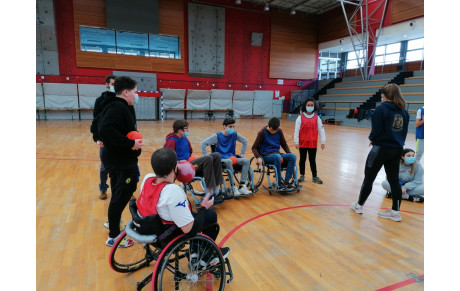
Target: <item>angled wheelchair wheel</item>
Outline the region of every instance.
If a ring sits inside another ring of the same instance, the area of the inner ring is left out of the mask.
[[[127,248],[122,248],[118,246],[122,243],[123,239],[131,239],[124,230],[114,245],[111,250],[109,258],[109,262],[112,269],[118,272],[124,273],[133,272],[147,266],[154,260],[158,257],[158,252],[152,245],[148,244],[144,244],[136,242],[132,246]]]
[[[201,201],[204,197],[206,192],[206,185],[204,181],[205,180],[200,177],[194,177],[193,180],[185,185],[185,191],[190,193],[193,199],[192,203],[191,204],[192,207],[198,208],[200,207],[199,205]]]
[[[193,238],[185,239],[183,236],[168,246],[166,248],[160,257],[157,265],[154,270],[154,290],[224,290],[226,275],[226,269],[225,260],[216,244],[208,237],[199,234]]]
[[[253,177],[253,182],[255,187],[257,188],[258,187],[262,184],[264,176],[264,164],[261,165],[263,166],[259,166],[257,162],[257,158],[256,157],[252,157],[250,161],[250,166],[253,170],[254,173],[252,179]]]

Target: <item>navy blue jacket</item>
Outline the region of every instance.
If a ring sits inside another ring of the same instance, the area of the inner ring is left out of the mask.
[[[373,145],[384,146],[394,148],[403,148],[408,131],[409,115],[406,109],[402,110],[395,104],[393,102],[385,101],[375,108],[375,112],[372,118],[372,129],[369,138]]]

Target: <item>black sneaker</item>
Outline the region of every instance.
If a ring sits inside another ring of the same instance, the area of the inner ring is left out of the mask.
[[[220,196],[225,200],[229,200],[234,198],[235,197],[231,196],[224,192],[221,192],[219,196]]]
[[[218,197],[220,196],[215,195],[214,198],[214,204],[219,204],[224,202],[224,200],[220,198]]]
[[[305,179],[304,175],[301,175],[298,180],[298,182],[303,182]]]
[[[318,184],[323,184],[323,181],[318,177],[313,177],[312,181]]]
[[[209,265],[213,265],[219,262],[219,258],[217,254],[213,251],[214,252],[208,252],[204,254],[199,263],[200,263],[201,266],[205,267]],[[230,248],[228,247],[223,247],[225,248],[220,248],[220,250],[224,259],[225,259],[228,257],[230,250]]]
[[[277,186],[277,190],[280,191],[286,191],[286,188],[284,184],[280,184]]]
[[[385,196],[387,198],[392,198],[392,193],[388,191],[387,192]]]
[[[285,185],[285,191],[291,191],[296,189],[296,188],[292,183],[288,183],[286,184]]]

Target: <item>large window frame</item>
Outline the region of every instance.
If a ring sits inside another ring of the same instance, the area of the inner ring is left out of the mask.
[[[160,58],[180,59],[180,41],[179,36],[175,36],[134,32],[113,30],[109,29],[81,25],[80,28],[80,47],[81,51],[127,55],[131,55]]]
[[[417,39],[409,40],[407,46],[406,58],[406,62],[423,61],[424,59],[424,38],[421,38]]]

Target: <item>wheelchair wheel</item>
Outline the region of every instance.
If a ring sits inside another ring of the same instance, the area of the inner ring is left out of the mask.
[[[212,240],[205,236],[199,234],[191,239],[180,238],[166,249],[163,256],[158,263],[153,275],[155,277],[154,286],[154,290],[224,290],[225,285],[226,273],[225,261],[218,247]],[[209,260],[216,257],[219,259],[213,264],[206,264]]]
[[[256,157],[252,157],[250,161],[250,166],[253,170],[254,172],[253,181],[254,185],[256,188],[260,186],[262,184],[264,176],[264,164],[261,165],[263,166],[259,166],[257,162],[257,158]]]
[[[199,205],[201,201],[204,197],[206,192],[204,191],[206,190],[204,185],[203,184],[202,180],[193,178],[195,179],[193,180],[187,184],[187,189],[190,193],[192,196],[193,200],[191,206],[197,208],[201,207]]]
[[[158,257],[158,255],[155,248],[149,244],[143,244],[135,242],[133,246],[126,248],[120,248],[119,245],[124,238],[129,239],[129,238],[124,230],[114,245],[111,250],[109,258],[109,262],[113,270],[123,273],[133,272],[150,264],[154,260]]]

